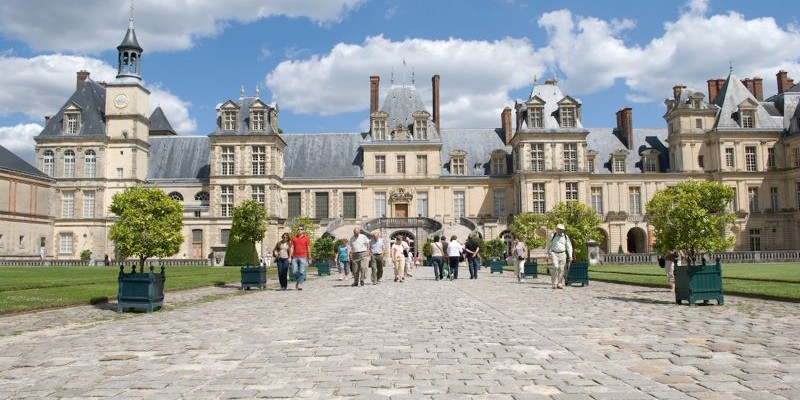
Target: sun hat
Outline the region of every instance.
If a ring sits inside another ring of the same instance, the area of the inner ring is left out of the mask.
[[[565,228],[564,224],[558,223],[560,224],[557,224],[556,228],[558,229],[565,230]]]

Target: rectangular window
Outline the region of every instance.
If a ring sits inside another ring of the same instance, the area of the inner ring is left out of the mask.
[[[532,107],[530,110],[530,120],[529,124],[530,128],[543,128],[543,107]]]
[[[232,110],[223,112],[223,130],[228,131],[233,131],[237,130],[237,112]]]
[[[386,210],[387,198],[385,192],[378,192],[374,194],[374,205],[375,217],[378,218],[386,217]]]
[[[793,151],[793,166],[796,167],[800,167],[800,148],[794,148]]]
[[[726,167],[733,168],[735,167],[734,149],[732,148],[725,148],[725,159]]]
[[[594,157],[592,157],[587,160],[587,171],[590,173],[594,173],[595,171],[595,161]]]
[[[544,214],[546,210],[545,195],[545,183],[532,183],[532,213],[539,214]]]
[[[531,170],[534,172],[543,172],[545,168],[544,145],[540,143],[531,145]]]
[[[421,192],[417,192],[417,212],[419,217],[428,217],[428,192],[424,191],[419,191]]]
[[[18,248],[23,249],[24,249],[25,245],[24,246],[25,240],[25,236],[23,235],[19,235],[18,240]]]
[[[577,171],[577,144],[573,143],[564,144],[564,149],[563,153],[564,161],[564,172],[572,172]]]
[[[505,156],[496,156],[491,158],[491,165],[490,167],[492,175],[502,175],[506,174],[506,160]]]
[[[124,171],[122,167],[118,167],[116,170],[117,174],[117,179],[123,179],[124,177]]]
[[[415,122],[415,135],[417,139],[427,139],[427,126],[428,128],[427,120],[423,119],[417,119]]]
[[[453,194],[454,204],[453,202],[454,216],[455,218],[459,218],[465,216],[465,192],[461,191],[454,191]]]
[[[223,146],[221,149],[221,175],[234,175],[235,159],[235,152],[233,146]]]
[[[624,173],[626,170],[626,158],[617,157],[613,159],[614,165],[613,167],[615,173]]]
[[[251,130],[258,131],[265,131],[265,111],[260,110],[256,110],[251,112],[250,120]]]
[[[561,107],[559,111],[561,119],[561,128],[571,128],[575,127],[575,107]]]
[[[386,172],[386,160],[385,156],[381,155],[376,155],[375,158],[375,170],[376,174],[385,174]]]
[[[704,155],[698,155],[698,165],[701,169],[704,168]]]
[[[759,206],[758,197],[758,187],[748,187],[748,195],[749,211],[752,213],[756,213],[760,210]]]
[[[657,172],[658,170],[658,158],[652,155],[650,156],[645,157],[645,172]]]
[[[44,155],[42,164],[43,166],[42,170],[45,174],[49,176],[53,176],[54,172],[54,156],[52,151],[46,151]]]
[[[745,161],[746,171],[752,172],[757,171],[757,157],[756,152],[757,150],[755,146],[745,146]]]
[[[750,229],[749,232],[750,251],[761,251],[761,229]]]
[[[343,195],[343,218],[354,219],[357,217],[356,212],[357,214],[356,207],[356,192],[344,192]]]
[[[735,187],[731,187],[732,190],[734,195],[732,200],[728,203],[728,207],[729,211],[734,212],[738,212],[738,193],[736,188]]]
[[[755,118],[754,111],[750,110],[745,110],[747,111],[741,111],[741,127],[744,128],[754,128],[754,122]]]
[[[203,238],[203,230],[201,229],[193,229],[192,232],[192,243],[197,244],[202,244]]]
[[[576,182],[567,182],[565,185],[565,200],[568,201],[577,201],[578,199],[578,183]]]
[[[265,203],[265,186],[263,185],[252,185],[251,188],[252,194],[251,192],[252,200],[253,200],[262,205],[266,204]]]
[[[79,115],[77,114],[71,113],[66,115],[67,120],[66,125],[66,133],[69,134],[74,135],[78,134],[79,130]]]
[[[632,215],[642,215],[641,191],[641,187],[629,187],[629,213]]]
[[[776,212],[780,210],[779,197],[778,187],[771,187],[770,190],[770,199],[771,207],[774,212]]]
[[[800,182],[796,182],[796,200],[797,204],[796,205],[799,210],[800,208]]]
[[[228,244],[229,240],[230,233],[230,229],[221,229],[220,234],[220,238],[221,244],[226,245]]]
[[[59,254],[72,254],[73,250],[73,237],[71,233],[61,233],[59,236]]]
[[[396,156],[397,164],[397,173],[404,174],[406,171],[406,160],[404,155],[398,155]]]
[[[96,178],[96,154],[91,150],[86,152],[84,160],[84,174],[86,178]]]
[[[505,216],[506,212],[505,213],[506,193],[505,189],[497,188],[493,191],[494,197],[494,205],[493,209],[494,213],[493,215],[498,218]]]
[[[428,155],[417,155],[417,173],[423,175],[427,174],[428,173],[427,156]]]
[[[776,168],[776,159],[775,148],[771,147],[766,150],[768,150],[767,159],[767,168]]]
[[[702,119],[700,118],[696,118],[695,121],[695,125],[697,129],[702,129],[703,127]]]
[[[322,219],[329,218],[329,194],[326,192],[315,192],[315,219]]]
[[[73,178],[75,175],[75,153],[70,150],[65,152],[64,161],[64,167],[63,176],[66,178]]]
[[[61,218],[74,218],[74,192],[63,192],[61,198],[62,203],[62,207]]]
[[[301,215],[301,193],[297,192],[288,193],[287,206],[288,204],[288,213],[287,218],[290,219],[297,217]]]
[[[252,146],[252,175],[266,175],[266,146]]]
[[[233,209],[234,198],[233,191],[233,186],[221,186],[221,196],[220,200],[221,208],[221,217],[232,217]]]
[[[452,174],[457,175],[465,175],[465,160],[466,159],[458,157],[460,158],[453,158],[451,161],[451,170]]]
[[[591,206],[598,214],[603,215],[603,192],[601,187],[592,187],[591,190]]]
[[[91,191],[86,191],[88,192],[83,192],[83,218],[95,218],[95,192]]]
[[[377,119],[373,121],[373,135],[374,139],[379,140],[386,140],[386,120],[382,119]]]

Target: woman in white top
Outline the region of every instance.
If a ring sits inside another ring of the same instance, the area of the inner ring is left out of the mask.
[[[395,236],[395,242],[391,245],[390,256],[394,266],[395,282],[404,282],[404,274],[405,264],[406,258],[404,254],[404,246],[400,235]]]
[[[456,235],[452,235],[446,249],[447,254],[449,261],[451,274],[450,275],[450,280],[458,279],[458,266],[460,261],[461,255],[464,250],[463,245],[458,242]]]
[[[528,256],[528,252],[525,243],[515,238],[513,244],[513,254],[515,268],[515,272],[518,282],[521,282],[524,274],[524,265]]]
[[[439,236],[435,235],[431,244],[431,263],[433,267],[436,282],[444,278],[444,250]]]

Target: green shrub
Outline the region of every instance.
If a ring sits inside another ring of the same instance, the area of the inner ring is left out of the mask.
[[[329,235],[324,235],[313,242],[311,249],[311,256],[314,260],[325,261],[330,261],[337,253],[339,242]]]
[[[85,261],[89,261],[91,257],[92,252],[90,250],[86,249],[80,252],[80,260]]]
[[[254,266],[258,265],[258,255],[255,247],[255,243],[251,242],[245,243],[235,241],[231,238],[226,249],[224,264],[226,266]]]

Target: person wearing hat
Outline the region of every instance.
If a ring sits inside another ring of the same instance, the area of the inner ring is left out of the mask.
[[[563,289],[562,280],[564,276],[564,270],[571,262],[573,254],[573,248],[570,240],[564,231],[566,226],[559,223],[556,228],[556,231],[548,242],[545,248],[545,252],[552,262],[552,267],[550,267],[552,288]]]

